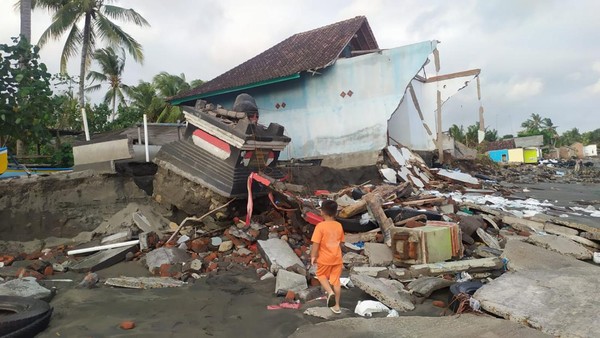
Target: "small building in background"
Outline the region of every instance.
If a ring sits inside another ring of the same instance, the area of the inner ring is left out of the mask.
[[[597,151],[597,145],[595,144],[589,144],[591,145],[584,146],[584,156],[587,157],[593,157],[598,156]]]

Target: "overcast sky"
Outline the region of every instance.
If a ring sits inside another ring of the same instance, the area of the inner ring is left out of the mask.
[[[117,5],[134,8],[150,22],[151,27],[142,29],[126,24],[123,28],[144,46],[145,64],[136,66],[131,58],[126,66],[125,83],[134,85],[141,79],[148,81],[160,71],[185,75],[188,81],[195,79],[209,80],[294,34],[360,15],[365,15],[381,48],[391,48],[426,40],[438,39],[442,63],[441,74],[481,67],[482,92],[487,126],[497,129],[500,135],[519,132],[521,123],[533,112],[551,118],[560,132],[575,127],[583,131],[600,128],[600,23],[600,0],[561,1],[507,0],[489,1],[435,1],[425,0],[411,1],[377,0],[334,1],[294,0],[277,1],[269,0],[236,1],[232,0],[120,0]],[[470,103],[475,91],[464,90],[445,109],[444,130],[451,124],[472,124],[477,118],[477,109]],[[8,43],[10,37],[19,34],[19,14],[13,8],[14,0],[0,0],[0,43]],[[52,73],[57,73],[62,41],[55,41],[44,47],[40,55]],[[35,43],[50,23],[49,14],[37,10],[32,17],[32,38]],[[69,66],[69,73],[79,74],[78,64],[75,59]]]

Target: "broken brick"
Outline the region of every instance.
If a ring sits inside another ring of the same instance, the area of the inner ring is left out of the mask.
[[[218,257],[217,253],[213,252],[210,253],[210,254],[205,257],[204,258],[204,262],[207,263],[208,263],[214,260]]]
[[[45,276],[49,276],[53,275],[53,269],[51,265],[47,265],[43,272],[43,273]]]
[[[290,301],[294,301],[296,295],[294,291],[290,290],[288,290],[285,297],[285,300]]]
[[[434,300],[432,303],[432,305],[437,307],[444,308],[446,306],[445,302],[438,300]]]
[[[120,323],[120,328],[124,330],[129,330],[135,328],[135,322],[131,321],[124,321]]]

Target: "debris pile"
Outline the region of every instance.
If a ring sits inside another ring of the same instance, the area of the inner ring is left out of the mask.
[[[98,283],[93,273],[123,261],[138,261],[147,267],[149,276],[111,278],[103,282],[106,286],[144,289],[166,287],[180,287],[209,275],[237,269],[254,269],[258,280],[273,279],[274,293],[283,298],[279,305],[269,305],[269,309],[296,309],[323,297],[310,262],[310,239],[314,225],[321,221],[318,210],[321,202],[326,199],[336,200],[339,206],[338,220],[346,233],[343,248],[344,286],[360,288],[366,295],[353,312],[344,308],[342,314],[366,315],[382,311],[391,316],[414,309],[437,290],[449,288],[452,297],[446,302],[436,301],[435,305],[458,313],[488,311],[507,318],[517,318],[491,290],[511,288],[510,278],[517,278],[517,283],[548,280],[556,273],[545,269],[538,280],[535,274],[514,276],[544,267],[528,268],[517,255],[522,245],[567,258],[570,269],[598,268],[582,261],[591,262],[595,252],[600,251],[600,228],[560,216],[568,212],[598,218],[600,212],[591,205],[579,210],[569,210],[531,199],[513,199],[506,187],[498,190],[483,174],[481,179],[463,172],[429,168],[420,157],[404,147],[387,147],[379,170],[387,183],[376,186],[368,182],[332,192],[326,190],[304,193],[298,187],[257,174],[254,178],[269,189],[268,201],[273,206],[252,216],[251,198],[246,219],[218,221],[211,217],[228,205],[217,208],[200,217],[187,219],[178,224],[129,209],[129,221],[114,227],[102,225],[103,232],[91,232],[92,241],[76,245],[62,245],[27,254],[1,253],[0,258],[0,277],[8,280],[31,277],[39,280],[70,271],[88,273],[89,288]],[[319,308],[306,309],[306,314],[330,318],[330,313]],[[561,334],[565,328],[542,329],[552,334]],[[550,288],[562,286],[559,282],[545,285]],[[588,273],[584,283],[591,283],[592,275]],[[599,301],[596,292],[589,301]],[[524,305],[515,304],[515,312]],[[0,296],[5,285],[0,286]]]

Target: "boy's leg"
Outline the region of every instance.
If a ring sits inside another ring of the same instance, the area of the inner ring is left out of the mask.
[[[336,310],[340,310],[341,285],[340,280],[342,269],[342,264],[332,267],[329,282],[332,285],[335,295],[336,304],[333,308]]]
[[[330,271],[329,266],[319,265],[317,265],[316,277],[319,281],[323,289],[326,291],[327,295],[335,293],[334,292],[330,284],[329,279],[330,275]]]
[[[341,285],[334,285],[333,287],[335,294],[336,306],[335,304],[334,309],[339,310],[340,308],[340,303],[341,289]]]

